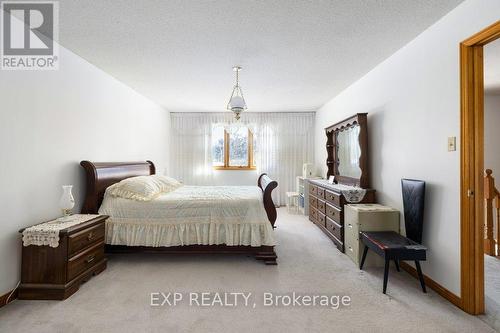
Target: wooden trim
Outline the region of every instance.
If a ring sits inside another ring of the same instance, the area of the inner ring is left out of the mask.
[[[12,292],[12,290],[1,296],[0,297],[0,308],[8,304],[7,301],[7,300],[9,296]],[[10,303],[18,297],[18,289],[16,288],[13,293],[9,300],[9,304]]]
[[[484,224],[484,184],[483,180],[484,164],[484,106],[483,65],[483,46],[488,43],[500,37],[500,20],[464,41],[460,45],[460,76],[461,110],[460,114],[461,122],[460,192],[461,246],[461,308],[471,314],[479,314],[484,313],[484,256],[483,252]]]
[[[499,38],[500,38],[500,21],[497,21],[479,32],[470,37],[461,43],[465,46],[483,46]]]
[[[255,170],[254,161],[254,147],[253,143],[254,143],[253,133],[248,128],[248,165],[249,169],[254,168]]]
[[[229,146],[230,138],[229,134],[225,129],[224,132],[224,164],[223,168],[225,168],[229,167],[229,153],[230,151]]]
[[[229,165],[229,157],[230,151],[229,147],[230,139],[230,134],[224,129],[224,166],[213,166],[213,170],[256,170],[256,166],[254,164],[254,156],[253,137],[253,133],[248,128],[247,146],[248,162],[247,166],[233,166]]]
[[[343,130],[343,129],[352,127],[360,124],[360,118],[365,117],[366,117],[368,113],[358,113],[353,116],[351,116],[336,123],[330,126],[325,128],[325,130],[328,134],[330,132]]]
[[[221,166],[214,166],[213,169],[216,170],[256,170],[256,167],[252,167],[244,166],[240,167],[234,166],[229,167]]]
[[[427,286],[432,289],[441,296],[456,306],[461,308],[461,298],[438,283],[426,275],[424,273],[424,279]],[[418,273],[414,267],[405,262],[400,262],[400,267],[411,275],[418,280]]]

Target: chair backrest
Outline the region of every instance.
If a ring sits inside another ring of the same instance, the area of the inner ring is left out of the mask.
[[[406,233],[406,237],[420,244],[422,240],[423,224],[424,207],[425,195],[425,182],[420,180],[403,179],[401,180],[402,188],[403,204]]]

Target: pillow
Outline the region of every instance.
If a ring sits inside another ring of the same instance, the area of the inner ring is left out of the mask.
[[[174,190],[182,186],[183,186],[183,184],[173,178],[161,175],[153,175],[149,177],[152,177],[156,179],[156,180],[162,184],[166,190],[166,192],[169,192]]]
[[[170,192],[182,186],[183,185],[176,180],[169,177],[158,175],[154,175],[150,176],[138,176],[125,179],[111,186],[107,190],[108,193],[115,197],[119,197],[139,201],[149,201],[164,193]]]

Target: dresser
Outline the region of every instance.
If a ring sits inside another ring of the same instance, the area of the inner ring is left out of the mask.
[[[309,180],[309,220],[319,227],[335,244],[339,251],[344,252],[345,248],[344,241],[344,207],[348,202],[340,190],[330,184],[325,180]],[[360,203],[371,203],[375,202],[375,191],[368,189],[363,199]]]
[[[367,204],[351,205],[345,205],[345,254],[359,267],[363,251],[364,246],[359,239],[359,233],[363,231],[394,231],[399,233],[400,223],[399,211],[390,207],[385,206],[378,204]],[[384,267],[384,260],[373,252],[369,251],[365,260],[364,267],[371,266]]]
[[[74,226],[59,230],[59,245],[56,247],[32,245],[22,247],[21,283],[19,287],[18,299],[62,300],[67,298],[78,290],[81,284],[102,271],[106,268],[106,260],[104,251],[105,223],[108,216],[97,216],[97,217]]]

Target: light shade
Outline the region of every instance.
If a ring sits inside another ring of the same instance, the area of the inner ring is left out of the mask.
[[[237,109],[244,109],[245,107],[245,102],[241,96],[233,96],[231,99],[229,104],[231,109],[232,110],[236,108]]]

